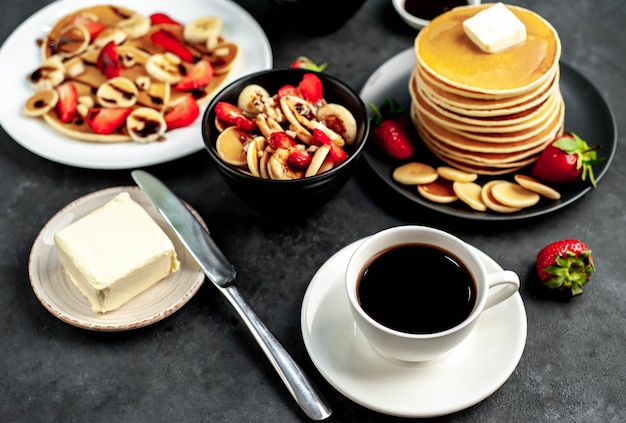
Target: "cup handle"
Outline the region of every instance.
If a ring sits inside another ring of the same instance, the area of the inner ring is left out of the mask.
[[[486,303],[484,309],[487,309],[502,302],[518,291],[520,284],[519,276],[515,272],[508,270],[504,270],[504,271],[492,273],[487,275],[487,282],[490,292]],[[499,286],[503,286],[495,291],[491,289]]]

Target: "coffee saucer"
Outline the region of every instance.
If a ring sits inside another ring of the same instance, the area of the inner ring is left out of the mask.
[[[362,239],[341,249],[327,260],[313,277],[304,296],[301,315],[301,327],[305,346],[314,364],[326,380],[343,395],[366,408],[389,415],[404,417],[432,417],[453,413],[469,407],[485,399],[506,382],[518,364],[525,346],[527,331],[526,312],[519,292],[482,314],[475,330],[454,351],[439,361],[423,363],[407,363],[388,360],[374,351],[356,326],[350,312],[343,277],[348,260]],[[498,271],[503,269],[492,259],[476,248],[477,253],[489,271]]]

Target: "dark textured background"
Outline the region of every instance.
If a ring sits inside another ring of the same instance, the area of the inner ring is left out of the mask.
[[[316,270],[334,251],[355,240],[391,225],[421,223],[441,227],[463,238],[489,254],[504,267],[518,271],[523,283],[521,291],[528,317],[528,340],[522,359],[509,380],[490,397],[465,411],[433,420],[441,422],[617,422],[626,421],[626,290],[624,285],[626,234],[623,134],[626,127],[625,7],[621,0],[548,1],[530,0],[511,2],[537,11],[556,27],[564,44],[562,58],[594,83],[613,109],[620,135],[616,158],[598,188],[570,207],[542,218],[508,225],[468,223],[433,214],[397,199],[368,174],[366,165],[324,209],[305,222],[287,225],[269,222],[247,209],[225,186],[203,151],[174,162],[147,168],[164,181],[203,216],[218,243],[239,271],[238,286],[260,317],[313,378],[335,410],[331,422],[398,420],[372,412],[348,400],[326,383],[308,359],[300,334],[300,307],[306,287]],[[0,132],[0,275],[0,421],[57,422],[163,422],[167,421],[212,422],[306,421],[242,323],[215,289],[207,283],[187,305],[171,317],[149,327],[125,333],[94,333],[70,326],[53,317],[38,302],[29,285],[27,264],[30,248],[41,227],[64,205],[83,195],[105,187],[133,184],[128,171],[96,171],[69,167],[37,157]],[[370,0],[338,31],[325,35],[311,35],[297,31],[315,24],[301,17],[296,21],[278,13],[268,0],[238,1],[261,23],[272,44],[275,66],[285,66],[302,53],[329,66],[327,70],[359,91],[369,75],[385,60],[411,46],[416,32],[404,25],[394,13],[390,1]],[[543,244],[566,237],[584,238],[593,250],[598,270],[582,296],[565,303],[538,297],[531,292],[533,259]],[[23,20],[49,2],[42,0],[4,0],[0,17],[0,40],[4,40]],[[20,66],[18,61],[0,66]]]

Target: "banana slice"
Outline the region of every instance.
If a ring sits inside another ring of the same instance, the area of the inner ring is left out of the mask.
[[[123,44],[128,38],[127,33],[121,29],[116,27],[108,27],[103,30],[95,39],[92,44],[96,47],[96,51],[102,48],[112,40],[118,46]]]
[[[131,16],[121,21],[116,24],[117,28],[121,29],[129,38],[133,39],[141,37],[147,34],[151,27],[151,21],[149,17],[138,13],[136,13]]]
[[[241,91],[238,97],[237,106],[244,111],[253,115],[264,112],[266,99],[271,98],[267,90],[258,84],[250,84]]]
[[[246,145],[246,156],[248,168],[252,176],[260,177],[259,158],[259,154],[258,143],[254,140]]]
[[[156,108],[160,110],[164,109],[169,103],[170,99],[171,92],[171,88],[170,84],[156,81],[151,83],[147,90],[150,97],[151,105]]]
[[[125,77],[116,77],[104,82],[98,89],[96,93],[96,97],[99,104],[104,107],[132,107],[137,101],[138,90],[133,81]]]
[[[322,173],[322,167],[326,158],[330,151],[330,145],[322,145],[314,153],[310,163],[305,172],[305,177],[313,176],[319,173]]]
[[[61,84],[65,79],[65,69],[62,60],[57,56],[51,56],[43,62],[41,66],[30,75],[29,79],[35,90],[51,89]]]
[[[218,40],[222,30],[222,21],[219,17],[211,16],[205,16],[194,20],[185,25],[183,32],[183,38],[190,43],[198,43],[196,44],[205,43],[207,50],[213,50],[218,43]]]
[[[301,179],[305,175],[303,171],[292,169],[287,163],[290,152],[288,149],[280,148],[270,156],[268,163],[268,172],[271,179],[276,180],[290,180]]]
[[[220,133],[216,141],[216,149],[219,156],[226,163],[236,166],[243,166],[247,164],[247,155],[244,149],[244,144],[246,140],[246,136],[234,126],[230,126]]]
[[[64,67],[66,76],[70,78],[74,78],[84,73],[86,69],[83,61],[81,57],[74,57],[64,62]]]
[[[149,107],[141,107],[132,111],[126,121],[127,130],[134,141],[140,143],[148,143],[156,141],[160,139],[167,129],[167,125],[161,113]]]
[[[160,54],[155,54],[150,57],[145,64],[145,69],[150,76],[157,80],[171,84],[174,84],[182,80],[183,76],[180,69],[181,60],[176,55],[164,53],[165,54],[158,53]]]
[[[89,32],[85,26],[78,24],[71,24],[64,28],[58,37],[59,42],[57,44],[56,48],[59,55],[63,57],[73,57],[85,51],[89,45],[91,40]]]
[[[350,111],[342,105],[333,103],[328,103],[320,108],[317,113],[317,118],[330,129],[339,134],[348,145],[352,144],[355,140],[357,135],[357,125],[356,120]]]
[[[25,116],[34,117],[40,117],[47,113],[55,107],[59,98],[58,93],[53,89],[44,89],[33,94],[24,105],[23,112]]]

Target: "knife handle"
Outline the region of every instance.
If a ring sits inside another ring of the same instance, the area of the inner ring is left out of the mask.
[[[258,317],[247,303],[234,284],[218,288],[224,294],[243,320],[276,370],[296,401],[309,418],[319,421],[327,419],[332,413],[331,409],[317,391],[303,371]]]

